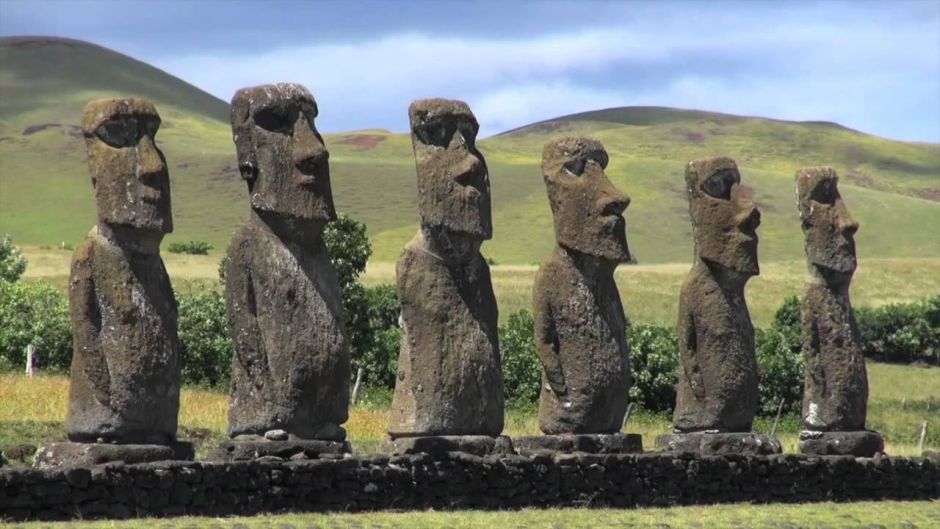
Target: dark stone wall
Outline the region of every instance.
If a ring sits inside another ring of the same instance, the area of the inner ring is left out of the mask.
[[[479,456],[451,453],[435,458],[426,455],[354,457],[295,461],[262,461],[227,463],[171,462],[57,470],[0,470],[0,519],[13,520],[195,515],[242,515],[286,511],[362,511],[384,509],[424,509],[612,506],[616,507],[709,504],[727,502],[781,502],[940,499],[940,464],[924,458],[856,458],[849,456],[703,456],[663,453],[616,455],[561,454],[554,456]]]

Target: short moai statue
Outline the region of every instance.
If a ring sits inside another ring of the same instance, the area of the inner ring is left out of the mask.
[[[341,288],[321,232],[336,216],[332,195],[327,150],[314,124],[319,109],[309,90],[298,84],[271,84],[237,90],[231,104],[231,122],[240,173],[249,186],[250,218],[238,229],[230,245],[226,267],[226,310],[235,346],[233,358],[228,440],[212,456],[216,459],[250,459],[264,456],[315,457],[322,453],[349,452],[342,425],[348,418],[351,368],[348,339],[345,331]]]
[[[605,173],[609,157],[601,143],[595,139],[567,137],[545,144],[542,159],[542,170],[553,218],[557,245],[550,257],[542,264],[535,278],[534,295],[535,344],[543,369],[538,426],[547,435],[515,438],[512,443],[521,454],[541,450],[607,453],[641,452],[642,436],[621,434],[631,382],[627,321],[613,274],[618,264],[632,261],[627,241],[624,212],[631,200],[610,182]]]
[[[854,235],[859,226],[845,206],[838,189],[838,176],[831,167],[805,167],[796,172],[796,186],[799,212],[805,239],[808,273],[805,292],[801,304],[802,340],[805,365],[805,386],[802,413],[804,429],[800,434],[800,449],[805,453],[870,457],[883,450],[883,439],[878,433],[865,429],[868,389],[865,361],[861,350],[858,330],[849,297],[849,286],[857,264]]]
[[[772,437],[750,432],[758,403],[758,372],[753,328],[744,294],[745,282],[759,273],[757,228],[761,217],[741,182],[737,164],[731,158],[717,157],[692,161],[687,165],[685,175],[694,243],[694,265],[681,287],[677,329],[681,364],[677,386],[677,400],[673,418],[675,434],[658,437],[657,445],[664,449],[705,453],[780,453],[780,443]]]
[[[118,461],[130,463],[172,459],[192,459],[192,445],[176,441],[181,376],[180,345],[177,333],[177,304],[158,248],[165,234],[172,232],[170,185],[165,158],[154,142],[161,120],[152,103],[141,99],[102,99],[88,103],[82,117],[82,128],[97,207],[97,224],[73,254],[70,274],[69,295],[73,344],[67,426],[68,443],[54,443],[38,451],[36,466],[73,466]]]
[[[459,450],[483,454],[504,449],[508,438],[498,438],[504,422],[503,387],[497,331],[497,308],[488,266],[479,249],[492,235],[490,187],[486,162],[474,144],[479,124],[464,102],[436,99],[414,101],[408,110],[417,171],[420,230],[405,247],[397,265],[397,282],[400,299],[403,336],[389,426],[390,450],[401,453]]]

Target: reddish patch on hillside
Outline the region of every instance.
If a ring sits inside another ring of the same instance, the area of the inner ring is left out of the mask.
[[[683,128],[672,128],[671,132],[676,135],[691,143],[700,144],[704,142],[705,138],[703,134]]]
[[[931,201],[940,202],[940,188],[923,188],[915,191],[914,194],[919,197]]]
[[[80,127],[73,125],[65,125],[57,123],[46,123],[44,124],[35,125],[27,127],[21,132],[22,136],[28,136],[49,129],[63,128],[66,134],[75,138],[82,138],[82,132]]]
[[[850,170],[845,174],[845,178],[854,185],[867,188],[875,188],[875,181],[870,175],[852,170]]]
[[[386,139],[386,136],[382,135],[364,134],[344,136],[338,143],[352,145],[354,150],[361,151],[373,149],[380,143]]]

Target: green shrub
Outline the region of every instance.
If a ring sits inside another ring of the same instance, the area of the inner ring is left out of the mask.
[[[323,233],[323,239],[329,251],[331,259],[336,270],[340,285],[345,290],[358,282],[358,277],[365,269],[368,260],[372,252],[371,245],[368,239],[365,225],[344,214],[339,214],[337,219],[326,226]]]
[[[774,326],[767,329],[755,329],[755,337],[759,374],[759,392],[760,396],[758,414],[765,416],[775,416],[782,400],[783,402],[782,414],[800,413],[802,402],[804,375],[804,364],[802,354],[798,344],[795,348],[786,333]]]
[[[537,402],[541,389],[542,367],[535,348],[533,331],[534,325],[532,314],[524,309],[510,315],[507,323],[499,328],[499,337],[505,400],[512,406],[517,406]]]
[[[353,370],[363,367],[365,384],[371,387],[390,389],[394,388],[401,337],[401,332],[398,326],[400,307],[396,288],[392,285],[378,285],[367,289],[356,283],[346,290],[347,304],[347,328],[351,337]]]
[[[207,288],[197,288],[185,293],[177,293],[179,308],[178,332],[181,345],[182,378],[185,383],[211,387],[224,387],[229,383],[234,346],[230,336],[225,309],[225,303],[221,293]]]
[[[214,247],[205,241],[189,241],[187,242],[174,242],[169,244],[167,248],[170,253],[197,255],[207,255]]]
[[[874,309],[863,308],[855,310],[864,356],[886,362],[907,363],[922,361],[940,365],[940,296],[934,296],[924,301],[913,303],[888,305]]]
[[[25,271],[27,264],[27,260],[23,257],[19,248],[14,245],[10,236],[6,234],[0,242],[0,281],[13,282],[17,282]]]
[[[674,328],[656,325],[635,325],[630,329],[631,365],[633,381],[630,391],[630,400],[647,411],[670,411],[674,409],[676,398],[675,388],[678,378],[679,360],[677,335]]]
[[[27,283],[0,281],[0,365],[1,370],[19,370],[25,368],[26,347],[31,344],[36,347],[39,355],[39,365],[41,370],[55,372],[67,372],[71,362],[71,332],[68,302],[65,296],[53,286],[45,282]]]

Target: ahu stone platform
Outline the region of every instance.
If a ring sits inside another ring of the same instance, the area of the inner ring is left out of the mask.
[[[389,509],[511,509],[529,507],[631,507],[708,504],[738,502],[787,503],[822,501],[902,500],[940,499],[940,463],[924,458],[783,455],[767,456],[700,456],[689,453],[616,454],[568,454],[525,456],[503,455],[478,456],[454,452],[433,456],[426,454],[360,457],[336,455],[301,461],[171,462],[47,470],[0,470],[0,521],[112,518],[194,515],[222,516],[282,512],[350,512]]]

